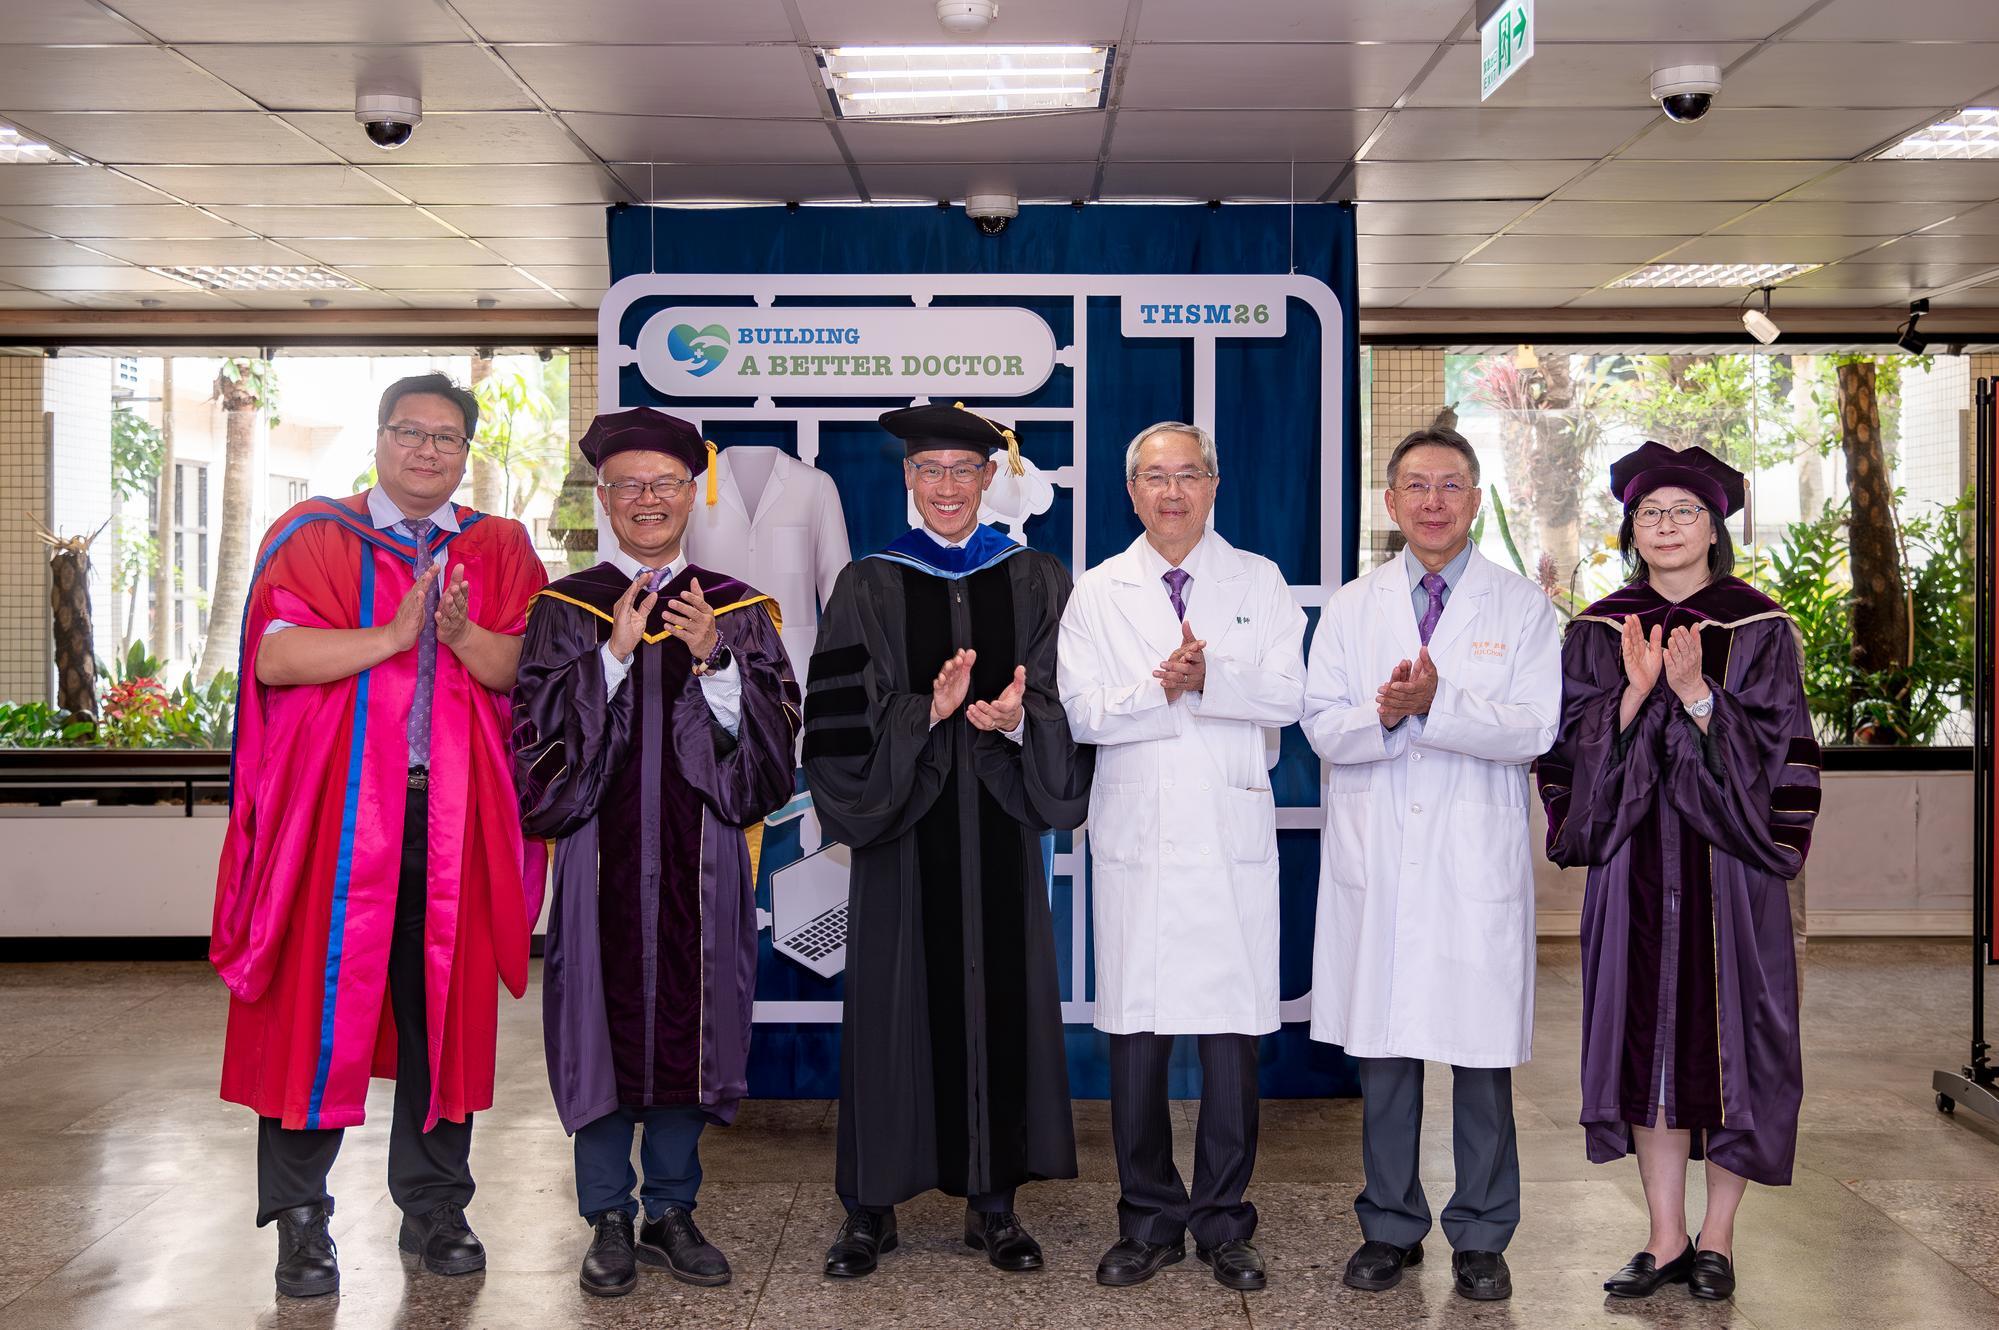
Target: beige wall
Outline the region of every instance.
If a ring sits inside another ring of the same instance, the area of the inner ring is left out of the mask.
[[[46,514],[48,477],[43,394],[44,361],[40,357],[0,356],[0,567],[10,571],[0,579],[0,700],[45,700],[48,695],[48,659],[46,552],[27,514]]]

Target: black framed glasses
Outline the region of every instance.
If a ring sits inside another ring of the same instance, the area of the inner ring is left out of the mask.
[[[648,491],[666,503],[676,499],[694,483],[691,478],[666,477],[649,481],[629,480],[606,484],[602,486],[607,495],[617,502],[629,505],[638,503]]]
[[[462,434],[450,431],[438,432],[427,431],[408,424],[390,424],[382,427],[392,440],[405,449],[413,451],[421,447],[428,441],[439,454],[455,456],[464,453],[469,445],[469,440]]]
[[[1707,509],[1699,505],[1687,503],[1663,508],[1655,505],[1641,506],[1632,512],[1634,524],[1639,527],[1650,528],[1658,526],[1663,518],[1670,517],[1673,525],[1677,527],[1685,527],[1693,525]]]

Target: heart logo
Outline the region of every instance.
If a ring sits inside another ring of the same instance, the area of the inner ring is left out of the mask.
[[[668,353],[677,361],[693,362],[688,371],[694,377],[704,376],[719,367],[727,357],[731,346],[727,331],[722,325],[711,324],[698,330],[687,324],[677,324],[669,332],[667,342]]]

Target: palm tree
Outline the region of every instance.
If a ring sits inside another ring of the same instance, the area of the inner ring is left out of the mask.
[[[256,420],[260,411],[275,409],[276,384],[274,368],[268,360],[234,357],[223,360],[214,384],[214,395],[225,410],[225,455],[217,572],[206,635],[195,680],[204,686],[223,671],[237,668],[243,607],[248,591],[251,558],[256,541],[252,527],[254,514]]]

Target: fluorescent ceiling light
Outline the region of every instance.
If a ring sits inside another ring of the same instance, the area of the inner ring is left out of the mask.
[[[1911,134],[1879,155],[1883,159],[1987,159],[1999,157],[1999,108],[1968,108],[1955,115]]]
[[[48,145],[27,138],[12,126],[0,124],[0,164],[41,163],[74,163],[77,159]]]
[[[332,270],[321,266],[284,267],[245,265],[180,265],[148,267],[147,271],[175,279],[204,290],[330,290],[361,289],[359,284]]]
[[[845,117],[945,120],[1097,109],[1103,105],[1114,47],[1055,45],[988,46],[948,45],[944,46],[846,46],[817,49],[823,81],[834,96],[837,112]]]
[[[1823,266],[1815,263],[1676,264],[1668,263],[1644,267],[1614,282],[1612,287],[1697,287],[1730,288],[1771,286]]]

